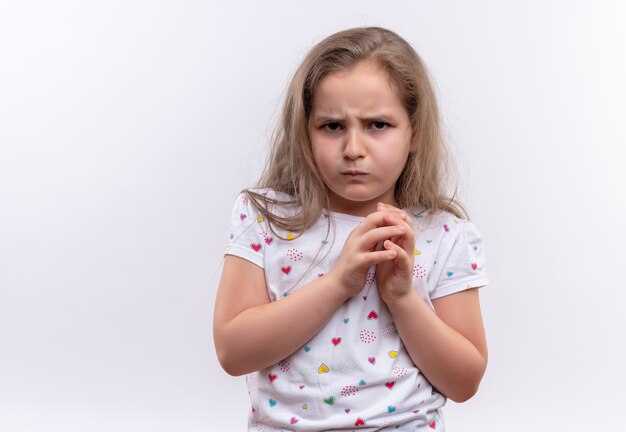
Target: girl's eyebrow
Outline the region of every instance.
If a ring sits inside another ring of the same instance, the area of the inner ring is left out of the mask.
[[[314,122],[318,123],[322,123],[335,122],[343,119],[342,118],[341,116],[334,116],[323,114],[324,115],[319,115],[312,118]]]
[[[368,114],[364,116],[358,118],[362,121],[371,122],[375,121],[390,122],[393,120],[393,116],[382,113],[378,114]],[[312,117],[312,120],[316,123],[324,123],[341,121],[345,120],[343,116],[336,116],[325,114],[321,114]]]
[[[393,118],[393,117],[382,113],[380,114],[376,114],[368,115],[364,117],[359,117],[363,120],[371,122],[375,121],[390,122]]]

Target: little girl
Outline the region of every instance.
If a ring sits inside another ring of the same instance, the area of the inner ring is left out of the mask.
[[[460,204],[444,196],[443,172],[446,162],[436,100],[424,64],[410,45],[396,34],[383,28],[357,28],[336,33],[319,43],[308,54],[291,81],[267,166],[256,188],[244,191],[236,201],[232,215],[230,238],[215,307],[214,336],[218,358],[226,373],[246,376],[252,405],[249,420],[249,431],[301,431],[356,430],[444,431],[442,408],[448,398],[461,403],[474,395],[486,368],[487,352],[477,288],[488,284],[481,235]]]

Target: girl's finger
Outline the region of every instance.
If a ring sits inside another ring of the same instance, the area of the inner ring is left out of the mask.
[[[363,248],[366,250],[373,248],[378,243],[393,238],[397,238],[412,234],[409,231],[407,227],[402,225],[394,225],[392,226],[385,226],[374,228],[360,235],[360,239]]]
[[[377,242],[392,238],[405,236],[410,244],[414,237],[414,229],[411,221],[407,222],[398,215],[392,214],[388,211],[377,211],[367,216],[359,225],[355,230],[355,235],[361,238],[365,238],[365,244],[366,248],[372,248]],[[404,231],[389,232],[376,231],[382,228],[392,228],[394,227],[402,227]]]
[[[406,213],[405,211],[401,209],[392,205],[382,203],[378,203],[378,209],[381,210],[393,211],[395,212],[407,214]]]
[[[402,220],[396,220],[398,226],[402,226],[406,228],[406,231],[404,235],[392,237],[389,239],[393,242],[403,247],[406,245],[414,243],[415,234],[414,229],[412,225]]]
[[[404,211],[395,207],[384,204],[379,205],[379,210],[388,214],[385,218],[391,221],[397,218],[412,227],[413,219]]]
[[[364,255],[362,263],[364,267],[369,267],[388,261],[394,260],[397,256],[397,251],[384,248],[379,251],[371,251]]]
[[[409,271],[410,258],[408,257],[407,253],[403,248],[389,240],[386,240],[383,244],[384,250],[392,251],[396,253],[395,265],[402,271]]]

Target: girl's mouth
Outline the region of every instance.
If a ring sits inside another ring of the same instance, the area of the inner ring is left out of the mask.
[[[345,175],[350,177],[354,177],[366,175],[367,173],[355,170],[348,170],[350,171],[346,171],[342,172],[342,175]]]

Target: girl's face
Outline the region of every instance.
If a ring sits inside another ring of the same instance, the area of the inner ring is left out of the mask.
[[[411,142],[410,120],[395,88],[384,71],[371,61],[365,60],[358,63],[351,69],[330,74],[321,81],[314,94],[308,130],[315,162],[328,189],[332,211],[361,216],[365,216],[375,211],[377,202],[395,205],[394,192],[395,185],[406,163],[409,153],[416,151]]]

